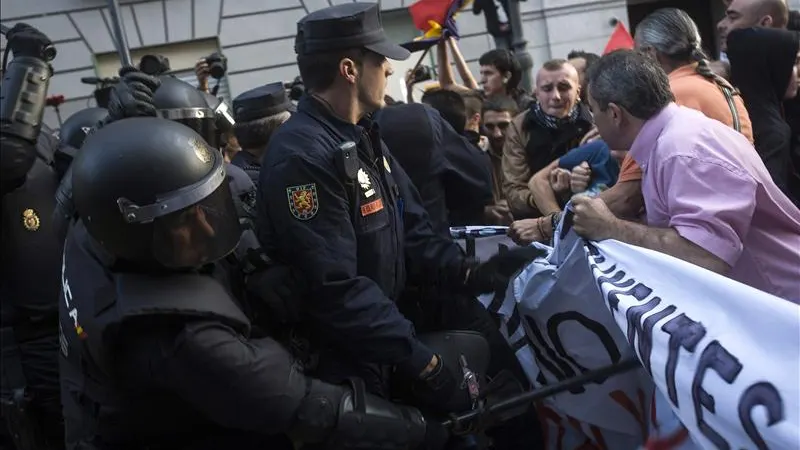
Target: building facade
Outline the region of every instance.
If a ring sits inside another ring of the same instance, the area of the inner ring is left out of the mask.
[[[299,74],[294,61],[293,44],[297,21],[310,11],[351,0],[120,0],[122,19],[134,63],[144,54],[162,54],[168,57],[172,68],[182,78],[192,80],[194,63],[199,58],[220,50],[228,59],[228,73],[220,84],[220,93],[228,98],[258,85],[276,81],[290,81]],[[0,0],[0,20],[5,26],[26,22],[43,30],[56,44],[58,55],[53,64],[55,73],[50,86],[50,94],[64,96],[67,101],[58,108],[62,118],[93,104],[94,85],[82,83],[81,78],[114,76],[119,67],[106,0]],[[521,5],[524,32],[535,66],[553,57],[565,57],[572,48],[601,53],[618,20],[628,26],[630,5],[652,4],[654,8],[664,2],[649,0],[525,0]],[[478,57],[495,46],[493,38],[485,32],[485,19],[467,10],[456,18],[461,36],[460,49],[476,75]],[[398,42],[410,40],[418,35],[407,12],[412,0],[381,0],[385,27],[391,38]],[[420,58],[414,54],[409,61],[396,64],[389,88],[389,95],[402,98],[404,73]],[[58,128],[58,116],[53,108],[47,108],[45,122]],[[711,2],[719,4],[721,0],[685,0],[693,4]],[[715,9],[714,16],[721,17],[721,5]]]

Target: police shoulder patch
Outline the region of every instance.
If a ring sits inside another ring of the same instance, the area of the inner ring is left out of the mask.
[[[319,207],[317,190],[315,183],[286,187],[289,209],[292,215],[299,220],[308,220],[312,218],[317,214]]]

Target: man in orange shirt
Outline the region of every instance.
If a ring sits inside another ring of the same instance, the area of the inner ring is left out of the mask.
[[[715,75],[710,69],[701,48],[702,43],[698,28],[689,15],[680,9],[666,8],[658,10],[645,18],[636,28],[635,41],[637,49],[655,59],[668,75],[670,86],[677,104],[700,111],[708,117],[719,121],[739,131],[752,143],[753,135],[749,116],[741,98],[727,81]],[[618,183],[600,195],[618,217],[632,218],[640,214],[643,203],[641,196],[642,169],[627,155],[622,164]],[[585,177],[585,168],[576,168],[574,174],[578,177]]]

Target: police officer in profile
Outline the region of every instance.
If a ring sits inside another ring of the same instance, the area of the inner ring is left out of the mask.
[[[392,72],[388,59],[404,60],[410,52],[388,41],[382,27],[377,3],[350,3],[318,10],[299,21],[296,42],[297,61],[307,94],[300,100],[295,114],[273,135],[262,162],[257,201],[259,239],[272,260],[291,266],[301,279],[295,291],[303,318],[296,328],[308,338],[315,374],[334,383],[353,375],[365,380],[370,391],[388,397],[388,377],[393,370],[413,386],[421,403],[446,410],[466,396],[451,365],[416,338],[413,325],[398,312],[395,302],[406,283],[407,272],[419,282],[436,283],[470,293],[489,292],[507,283],[508,277],[535,256],[529,248],[512,250],[483,264],[467,259],[455,242],[434,233],[417,193],[405,172],[393,159],[382,142],[378,128],[369,115],[383,106],[387,78]]]
[[[263,154],[269,143],[270,138],[274,133],[290,116],[291,112],[295,109],[286,92],[283,83],[275,82],[242,93],[233,100],[233,110],[236,123],[233,127],[234,133],[242,149],[232,159],[233,164],[243,169],[257,185]]]
[[[59,308],[61,336],[61,381],[68,449],[234,449],[292,448],[288,438],[299,444],[324,442],[332,448],[418,449],[435,430],[416,409],[395,405],[367,394],[358,379],[338,386],[305,377],[289,352],[268,337],[256,335],[246,314],[217,276],[216,263],[230,253],[239,242],[240,230],[221,154],[191,129],[173,121],[144,117],[121,120],[98,130],[88,138],[73,165],[74,199],[80,218],[67,236],[62,269],[62,292]]]

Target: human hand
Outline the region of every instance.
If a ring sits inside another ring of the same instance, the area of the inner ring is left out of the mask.
[[[24,56],[36,58],[49,62],[54,58],[55,54],[52,47],[52,41],[46,35],[36,28],[24,23],[18,23],[7,32],[6,37],[8,41],[8,46],[15,57],[20,57]],[[50,47],[50,51],[45,51]]]
[[[210,70],[205,58],[201,58],[197,60],[194,68],[196,76],[198,83],[198,88],[204,92],[208,92],[208,81],[210,74]]]
[[[584,192],[588,189],[591,178],[592,171],[586,160],[579,165],[573,168],[570,177],[570,190],[575,194]]]
[[[616,229],[618,220],[610,210],[604,201],[600,198],[581,194],[572,197],[573,221],[573,227],[577,234],[584,238],[596,241],[601,241],[607,239],[612,238]]]
[[[565,169],[559,168],[554,168],[549,175],[549,179],[550,185],[554,192],[559,195],[569,191],[570,187],[570,183],[571,173]]]
[[[533,242],[546,242],[552,234],[552,228],[550,220],[540,217],[541,218],[517,220],[512,223],[508,231],[508,236],[516,243],[521,246],[530,244]]]
[[[109,118],[113,121],[134,117],[157,116],[156,108],[153,104],[153,95],[160,85],[159,78],[146,74],[131,66],[126,66],[119,70],[120,79],[118,83],[114,85],[110,93],[110,97],[108,106]]]

